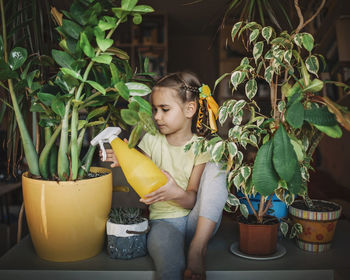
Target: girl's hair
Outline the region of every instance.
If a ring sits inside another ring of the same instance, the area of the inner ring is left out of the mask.
[[[202,102],[199,102],[199,89],[202,85],[197,77],[194,73],[186,71],[181,72],[177,72],[169,74],[163,77],[157,81],[154,87],[162,87],[174,89],[178,93],[178,97],[184,102],[195,101],[197,104],[197,110],[195,114],[192,119],[192,132],[200,136],[206,136],[210,132],[209,121],[209,113],[207,107],[206,100],[202,100]],[[199,117],[201,119],[197,122]]]

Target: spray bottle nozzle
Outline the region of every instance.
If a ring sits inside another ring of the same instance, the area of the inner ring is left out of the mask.
[[[104,162],[106,159],[106,152],[103,143],[109,143],[114,139],[120,134],[121,130],[119,127],[107,127],[95,137],[90,141],[91,145],[96,146],[98,143],[102,152],[102,156]]]

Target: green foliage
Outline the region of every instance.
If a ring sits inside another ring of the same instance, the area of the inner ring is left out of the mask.
[[[132,129],[130,146],[136,145],[143,129],[154,133],[155,127],[150,116],[151,106],[142,97],[148,95],[151,90],[145,85],[134,81],[136,77],[128,62],[129,56],[123,51],[113,47],[116,29],[131,16],[136,23],[140,23],[143,14],[154,11],[151,7],[144,5],[137,5],[138,0],[123,0],[120,7],[113,7],[110,1],[92,1],[75,0],[68,11],[64,11],[62,24],[56,28],[62,40],[58,44],[62,49],[52,49],[52,57],[59,67],[57,71],[47,83],[40,83],[36,80],[40,73],[23,47],[14,47],[7,55],[7,50],[3,50],[4,58],[0,58],[0,75],[1,81],[7,83],[20,131],[26,157],[31,174],[46,179],[73,180],[85,176],[91,165],[94,148],[90,148],[86,155],[81,155],[83,139],[87,129],[94,128],[94,134],[104,128],[108,122],[126,128],[125,123],[136,127]],[[25,125],[18,103],[18,92],[20,84],[23,90],[27,88],[32,102],[31,111],[39,113],[39,122],[45,135],[45,145],[39,156],[35,150],[32,140]],[[49,163],[57,157],[57,167],[56,172],[49,172]],[[5,23],[4,10],[1,17]],[[59,136],[59,147],[55,146]],[[60,18],[57,11],[54,18]],[[2,37],[7,37],[5,32]]]
[[[273,27],[261,25],[255,21],[248,22],[241,20],[233,25],[231,36],[232,41],[239,39],[243,41],[249,56],[242,58],[240,64],[229,73],[224,74],[215,81],[215,87],[226,77],[230,75],[230,82],[234,93],[240,85],[244,86],[246,98],[238,100],[234,98],[228,99],[220,106],[218,119],[221,125],[228,123],[231,125],[226,135],[214,137],[205,143],[199,139],[192,147],[200,146],[209,151],[213,161],[222,163],[227,172],[227,184],[229,192],[241,191],[248,197],[259,193],[262,197],[258,211],[253,211],[258,221],[262,221],[262,217],[268,212],[268,198],[274,194],[288,205],[292,204],[296,196],[307,196],[307,183],[309,179],[310,159],[320,140],[319,133],[323,132],[332,137],[341,137],[341,130],[338,123],[344,125],[348,119],[347,109],[338,106],[322,96],[320,92],[323,88],[325,82],[317,78],[320,70],[319,60],[323,57],[313,53],[315,43],[312,35],[298,29],[291,32],[283,31],[278,34]],[[255,100],[258,89],[257,82],[263,80],[270,88],[270,97],[272,110],[270,115],[265,116],[260,113],[260,109]],[[247,209],[240,205],[235,196],[230,193],[225,209],[232,212],[231,207],[238,208],[245,217],[248,213]],[[231,2],[231,7],[236,7],[244,5],[253,9],[255,1],[243,1],[235,0]],[[339,85],[347,89],[347,85]]]

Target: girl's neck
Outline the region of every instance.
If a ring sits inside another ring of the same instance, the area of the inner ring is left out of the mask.
[[[182,131],[178,131],[175,133],[165,135],[167,142],[171,145],[176,146],[180,146],[184,145],[193,138],[193,132],[192,134],[191,130],[180,130]]]

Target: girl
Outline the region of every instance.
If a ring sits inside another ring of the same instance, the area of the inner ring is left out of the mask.
[[[209,99],[208,87],[200,84],[199,80],[194,74],[187,72],[178,72],[164,77],[157,82],[152,91],[151,98],[155,121],[159,129],[159,134],[155,135],[145,134],[138,147],[158,165],[168,177],[168,183],[139,200],[149,206],[151,228],[147,241],[148,250],[155,264],[157,279],[205,279],[204,259],[209,239],[214,235],[219,225],[223,208],[227,198],[226,181],[225,173],[218,168],[214,163],[209,163],[209,155],[205,152],[196,157],[192,150],[185,152],[184,148],[187,143],[196,139],[200,135],[204,135],[210,131],[209,113],[213,106],[213,98]],[[110,167],[118,166],[117,159],[110,149],[107,153],[107,160],[114,162]],[[186,267],[185,254],[185,249],[189,243]],[[217,127],[213,127],[214,132]]]

